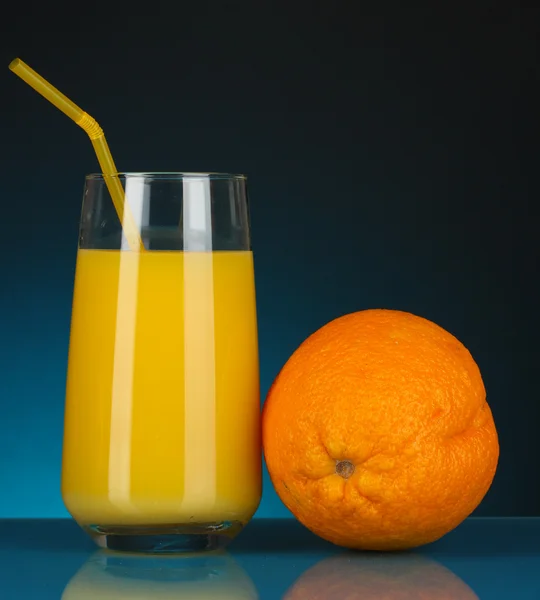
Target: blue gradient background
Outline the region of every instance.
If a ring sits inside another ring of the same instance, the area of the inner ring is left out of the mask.
[[[374,307],[408,310],[437,322],[461,339],[480,365],[500,435],[501,459],[496,479],[477,515],[540,515],[540,480],[538,306],[538,223],[532,218],[532,197],[538,198],[537,166],[538,150],[531,133],[537,123],[533,83],[538,77],[531,15],[510,2],[472,9],[452,2],[451,8],[422,10],[350,2],[280,4],[218,1],[162,6],[162,15],[107,11],[92,2],[89,19],[63,24],[53,8],[33,8],[29,24],[24,26],[9,12],[3,16],[0,46],[0,186],[1,208],[0,265],[0,517],[53,517],[66,515],[59,492],[65,375],[79,214],[84,174],[98,170],[92,149],[84,133],[6,69],[11,59],[19,55],[101,122],[120,170],[244,171],[249,177],[260,330],[261,388],[263,398],[277,372],[300,342],[327,321],[348,312]],[[265,474],[265,490],[258,517],[288,517]]]

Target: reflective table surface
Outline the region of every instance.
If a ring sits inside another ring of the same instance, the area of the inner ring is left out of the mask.
[[[253,599],[320,600],[403,600],[540,599],[540,518],[482,519],[468,520],[438,542],[414,551],[395,553],[364,553],[347,551],[327,543],[313,535],[294,520],[254,520],[236,540],[223,552],[185,556],[147,556],[113,553],[98,549],[71,520],[0,520],[0,599],[65,600],[109,599],[182,600],[249,600]]]

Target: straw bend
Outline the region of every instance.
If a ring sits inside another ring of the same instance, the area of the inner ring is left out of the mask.
[[[91,140],[97,139],[104,136],[103,129],[99,125],[96,120],[87,113],[83,112],[80,118],[75,122],[87,133]]]
[[[92,143],[105,179],[106,184],[130,248],[135,251],[144,252],[145,248],[141,238],[138,225],[125,199],[125,193],[102,129],[93,117],[88,114],[20,59],[16,58],[10,63],[9,68],[24,81],[65,114],[69,117],[87,133]]]

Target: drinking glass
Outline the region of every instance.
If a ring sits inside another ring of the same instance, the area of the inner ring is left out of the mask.
[[[66,395],[62,473],[62,499],[74,519],[102,547],[124,551],[159,552],[193,551],[220,547],[239,532],[255,512],[261,496],[261,466],[258,349],[253,259],[251,250],[246,178],[241,175],[202,173],[119,173],[126,200],[146,250],[130,250],[102,174],[86,176],[75,278]]]

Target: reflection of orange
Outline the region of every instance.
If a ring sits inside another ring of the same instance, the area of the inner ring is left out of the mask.
[[[355,555],[343,555],[325,559],[304,573],[294,584],[284,596],[284,600],[387,600],[479,600],[477,596],[468,585],[441,564],[418,555],[373,555],[369,556]]]
[[[495,427],[478,367],[465,347],[453,336],[430,321],[400,311],[370,310],[351,314],[332,321],[307,339],[290,358],[276,379],[267,397],[263,415],[263,438],[266,461],[275,489],[285,504],[303,524],[325,539],[347,547],[386,550],[407,548],[434,541],[455,527],[477,507],[490,486],[496,469],[499,450]]]

